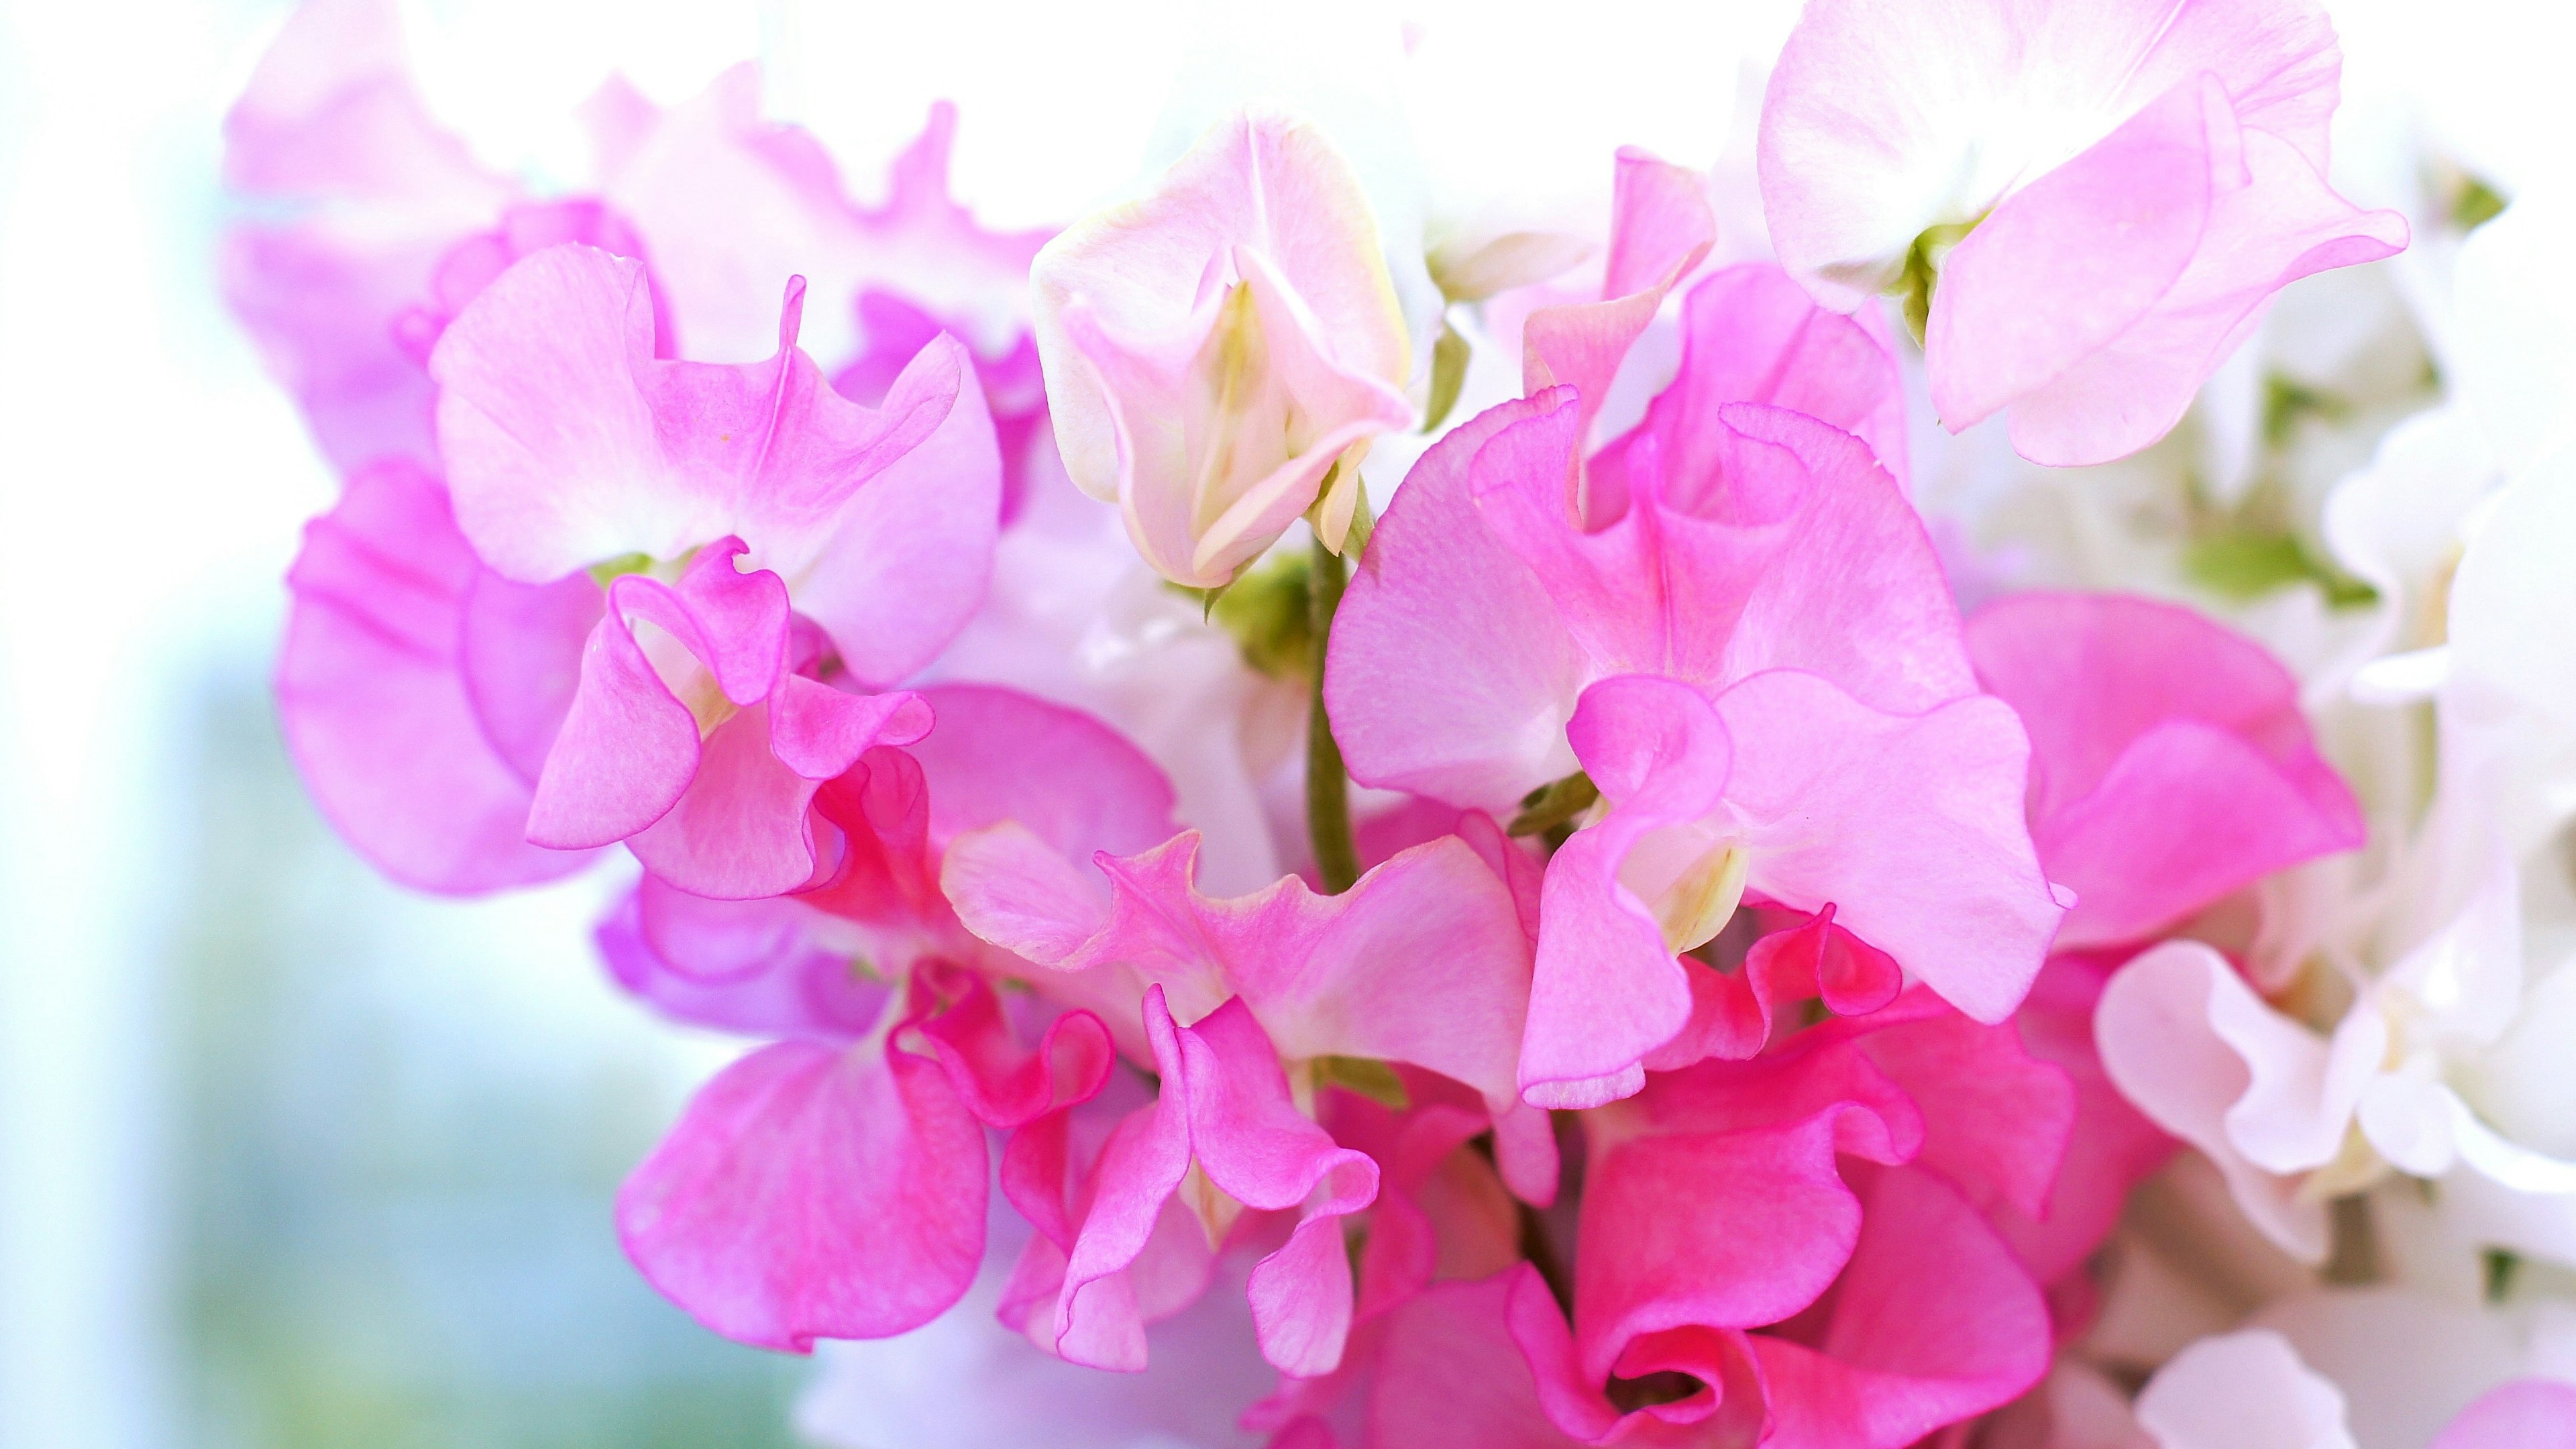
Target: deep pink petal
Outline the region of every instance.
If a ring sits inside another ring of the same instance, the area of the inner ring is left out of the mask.
[[[282,732],[309,790],[343,837],[389,876],[424,889],[469,893],[554,879],[588,864],[590,852],[545,850],[526,842],[532,788],[503,746],[544,727],[532,713],[492,729],[474,698],[478,598],[513,588],[481,567],[455,529],[439,483],[408,464],[389,463],[354,476],[338,506],[312,523],[288,579],[293,598],[276,679]],[[599,592],[584,580],[547,591],[546,620],[509,640],[510,657],[526,673],[561,672],[567,661],[563,622],[588,631],[581,600],[564,598],[566,590],[586,591],[589,616],[596,619]]]
[[[1528,1360],[1512,1335],[1506,1309],[1522,1276],[1535,1273],[1525,1265],[1487,1279],[1437,1284],[1401,1309],[1388,1325],[1370,1391],[1368,1420],[1375,1443],[1435,1449],[1568,1449],[1577,1442],[1552,1425],[1542,1407]],[[1543,1283],[1534,1286],[1538,1301],[1548,1298]],[[1459,1385],[1474,1385],[1475,1392],[1459,1393]]]
[[[1929,1173],[1899,1168],[1881,1172],[1868,1194],[1863,1226],[1820,1337],[1806,1344],[1771,1335],[1754,1335],[1775,1413],[1766,1445],[1782,1449],[1901,1449],[1937,1429],[2008,1402],[2039,1381],[2049,1367],[2051,1344],[2046,1306],[2008,1250],[1955,1192]]]
[[[2058,938],[2061,949],[2135,941],[2277,870],[2362,843],[2360,809],[2337,773],[2317,752],[2292,676],[2255,643],[2185,608],[2127,596],[2036,593],[1998,599],[1972,618],[1967,637],[1982,682],[2016,709],[2031,735],[2034,754],[2029,808],[2033,834],[2050,877],[2072,888],[2079,898]]]

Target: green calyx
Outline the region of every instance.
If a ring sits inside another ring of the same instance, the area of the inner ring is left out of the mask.
[[[1950,251],[1974,229],[1980,219],[1932,226],[1918,235],[1907,252],[1895,291],[1902,303],[1902,312],[1910,334],[1918,346],[1923,344],[1928,327],[1929,312],[1940,269]]]
[[[1507,827],[1509,836],[1548,835],[1568,826],[1599,799],[1598,789],[1585,773],[1578,771],[1530,792],[1523,800],[1519,810]]]
[[[1314,1060],[1314,1080],[1317,1087],[1334,1086],[1366,1098],[1395,1111],[1406,1111],[1410,1105],[1409,1094],[1401,1078],[1388,1063],[1375,1059],[1341,1056],[1324,1056]]]

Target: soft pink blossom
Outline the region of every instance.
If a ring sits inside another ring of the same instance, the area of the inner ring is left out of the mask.
[[[2202,383],[2251,331],[2280,287],[2312,272],[2382,258],[2404,248],[2408,229],[2396,212],[2361,212],[2326,186],[2327,125],[2336,101],[2340,53],[2323,9],[2307,0],[2210,0],[2177,6],[2149,0],[2078,6],[2021,5],[1993,0],[1922,6],[1899,0],[1817,0],[1804,8],[1765,94],[1758,151],[1764,211],[1781,260],[1821,302],[1849,312],[1876,293],[1931,287],[1925,345],[1933,405],[1953,431],[2010,407],[2013,445],[2033,461],[2062,465],[2107,461],[2147,447],[2176,423]]]
[[[1356,505],[1359,461],[1373,437],[1411,424],[1409,342],[1372,213],[1350,167],[1315,128],[1268,112],[1246,112],[1216,126],[1144,199],[1091,216],[1050,242],[1032,267],[1037,337],[1057,439],[1072,479],[1094,497],[1118,502],[1134,545],[1163,577],[1193,587],[1222,586],[1311,508],[1325,539],[1339,547]]]
[[[1685,1030],[1693,1010],[1683,953],[1713,937],[1743,896],[1810,913],[1834,906],[1838,925],[1985,1020],[2001,1020],[2028,986],[2061,910],[2041,876],[2019,813],[2028,749],[2009,709],[1976,691],[1940,567],[1912,509],[1858,439],[1794,412],[1730,402],[1688,426],[1678,406],[1659,422],[1686,442],[1666,457],[1652,435],[1628,448],[1611,519],[1580,527],[1567,495],[1582,413],[1563,389],[1491,410],[1443,439],[1407,479],[1354,580],[1335,628],[1325,696],[1354,778],[1497,811],[1580,766],[1609,806],[1550,862],[1521,1083],[1534,1102],[1586,1106],[1636,1091],[1644,1059]]]

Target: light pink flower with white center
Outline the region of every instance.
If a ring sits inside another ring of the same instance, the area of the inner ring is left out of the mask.
[[[1119,502],[1136,547],[1164,577],[1191,587],[1221,586],[1311,508],[1327,541],[1339,547],[1358,501],[1357,462],[1374,436],[1411,426],[1409,340],[1369,205],[1348,164],[1312,126],[1253,111],[1219,125],[1173,168],[1153,195],[1085,218],[1050,243],[1034,262],[1035,326],[1056,433],[1071,477],[1094,497]]]

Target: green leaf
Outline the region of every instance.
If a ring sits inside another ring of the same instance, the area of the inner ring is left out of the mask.
[[[1455,405],[1462,391],[1471,350],[1467,339],[1444,319],[1442,330],[1434,345],[1429,393],[1422,431],[1428,433],[1439,428]]]
[[[2206,537],[2192,545],[2184,557],[2185,570],[2195,581],[2234,601],[2248,601],[2299,583],[2317,585],[2330,607],[2342,609],[2366,606],[2378,598],[2375,588],[2314,554],[2297,535],[2237,530]]]
[[[1597,788],[1584,772],[1579,771],[1532,791],[1524,797],[1520,809],[1507,828],[1507,834],[1516,837],[1544,834],[1570,822],[1592,806],[1599,798]]]
[[[1388,1063],[1374,1059],[1340,1056],[1325,1056],[1316,1059],[1314,1065],[1316,1086],[1336,1086],[1396,1111],[1408,1110],[1410,1103],[1409,1095],[1401,1078]]]

